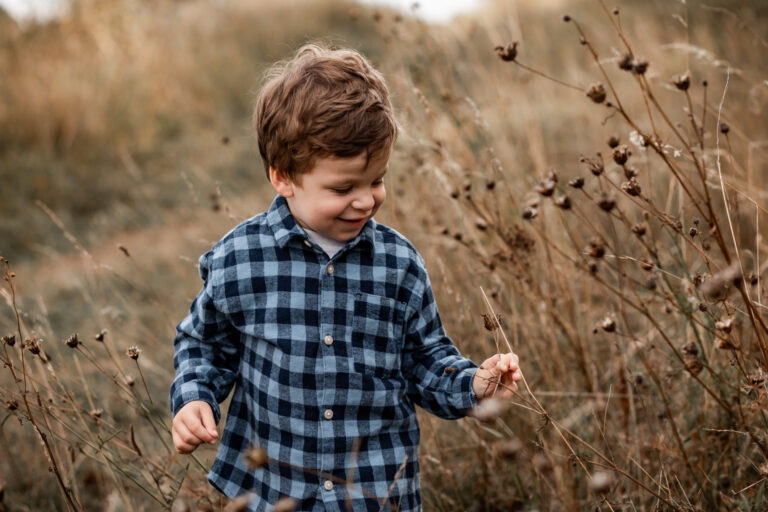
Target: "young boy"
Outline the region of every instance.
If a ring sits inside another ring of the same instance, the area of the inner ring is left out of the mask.
[[[275,67],[257,100],[254,118],[259,147],[269,179],[278,194],[268,211],[239,224],[200,259],[200,273],[205,282],[187,317],[177,327],[174,364],[177,373],[169,395],[173,412],[173,441],[179,453],[189,453],[202,443],[214,443],[218,437],[219,404],[235,388],[210,482],[230,498],[253,490],[251,510],[266,510],[284,495],[296,499],[296,510],[379,510],[383,507],[405,511],[420,510],[417,405],[443,418],[460,418],[487,396],[510,396],[521,378],[516,354],[494,355],[479,368],[458,352],[444,333],[422,257],[402,235],[372,219],[387,195],[383,181],[397,129],[387,88],[381,75],[357,52],[307,45],[290,61]],[[270,463],[252,470],[242,456],[250,444],[264,448]]]

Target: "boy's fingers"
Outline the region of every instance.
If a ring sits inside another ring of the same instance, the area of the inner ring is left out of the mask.
[[[189,419],[185,422],[185,426],[195,439],[189,441],[193,442],[197,441],[198,444],[211,441],[213,438],[211,434],[203,424],[200,416],[196,415],[193,419]]]
[[[181,453],[188,453],[194,450],[196,446],[200,444],[200,439],[192,433],[185,423],[179,421],[179,424],[175,424],[173,430],[174,443],[177,449]]]
[[[209,405],[205,407],[201,407],[200,415],[202,422],[203,427],[205,428],[208,433],[210,437],[207,441],[213,444],[218,436],[217,428],[216,425],[212,410]]]

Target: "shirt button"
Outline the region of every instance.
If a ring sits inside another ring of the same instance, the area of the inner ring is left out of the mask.
[[[326,269],[327,274],[330,275],[334,272],[334,268],[333,264],[329,264]]]
[[[306,239],[305,238],[304,243],[306,246],[311,248],[312,247],[312,243],[308,240]]]
[[[327,491],[331,491],[333,488],[333,482],[330,480],[326,480],[323,485],[324,489]]]
[[[331,420],[333,417],[333,411],[330,409],[326,409],[324,412],[324,418],[328,420]]]
[[[324,337],[324,341],[325,345],[330,346],[332,345],[333,341],[333,339],[331,335],[327,335]]]

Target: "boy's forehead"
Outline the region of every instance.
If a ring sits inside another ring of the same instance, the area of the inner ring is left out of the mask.
[[[344,172],[363,172],[370,169],[383,169],[387,165],[390,155],[390,149],[380,150],[375,153],[371,154],[364,152],[354,156],[344,156],[342,157],[333,155],[317,158],[312,166],[312,170],[328,170]]]

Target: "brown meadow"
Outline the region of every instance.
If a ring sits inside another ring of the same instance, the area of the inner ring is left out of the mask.
[[[768,82],[764,81],[767,9],[759,2],[559,2],[539,8],[491,1],[476,14],[436,27],[405,14],[337,2],[296,2],[277,7],[245,3],[100,1],[78,2],[59,20],[22,26],[3,19],[0,53],[0,156],[3,257],[0,394],[6,410],[1,422],[0,506],[10,510],[240,510],[243,503],[226,503],[204,480],[216,448],[202,447],[192,456],[175,455],[170,442],[167,392],[172,376],[173,330],[200,285],[194,266],[198,255],[235,223],[266,208],[271,198],[249,128],[251,101],[264,65],[289,54],[304,41],[321,39],[360,48],[387,76],[402,127],[387,182],[389,196],[378,218],[406,234],[425,256],[447,331],[461,351],[477,360],[510,346],[519,354],[525,379],[512,403],[490,402],[465,420],[450,423],[422,414],[422,489],[427,510],[766,510],[768,467],[768,333],[765,298],[765,179],[768,172]],[[291,14],[298,8],[309,14],[300,20]],[[258,448],[248,456],[260,464]]]

